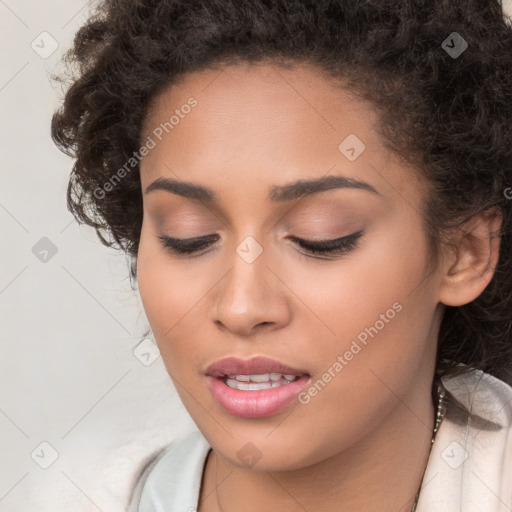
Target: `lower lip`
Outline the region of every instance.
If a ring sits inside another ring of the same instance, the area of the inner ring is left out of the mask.
[[[234,389],[226,385],[223,380],[211,376],[207,376],[208,382],[208,386],[214,398],[221,406],[225,411],[235,416],[247,418],[257,418],[269,416],[276,414],[280,412],[296,399],[298,394],[306,388],[311,378],[307,374],[292,382],[273,388],[260,390],[246,391]]]

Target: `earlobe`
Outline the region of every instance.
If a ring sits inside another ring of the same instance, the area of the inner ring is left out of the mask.
[[[455,236],[456,242],[449,254],[445,258],[442,280],[440,290],[439,301],[448,306],[461,306],[474,300],[482,293],[491,280],[499,258],[500,238],[500,231],[502,220],[502,215],[500,210],[493,208],[475,215],[459,228]]]

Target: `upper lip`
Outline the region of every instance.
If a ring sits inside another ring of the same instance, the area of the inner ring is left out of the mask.
[[[234,357],[227,357],[216,361],[207,367],[205,373],[210,376],[218,378],[230,375],[247,375],[271,373],[280,373],[286,375],[294,375],[298,376],[305,375],[309,375],[306,371],[294,368],[287,365],[280,361],[261,356],[257,356],[247,360]]]

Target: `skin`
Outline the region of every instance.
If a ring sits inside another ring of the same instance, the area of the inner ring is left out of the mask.
[[[430,269],[427,240],[420,207],[429,189],[417,172],[385,148],[375,126],[379,118],[372,106],[355,98],[312,66],[284,69],[268,62],[257,66],[242,64],[191,73],[153,98],[144,123],[141,141],[193,96],[199,102],[145,157],[140,166],[142,190],[161,176],[205,186],[215,191],[217,200],[211,204],[158,189],[143,195],[144,215],[138,259],[138,283],[143,305],[167,370],[187,410],[213,449],[205,465],[200,497],[199,512],[276,509],[294,511],[361,510],[374,512],[410,510],[428,460],[434,420],[431,392],[439,327],[445,304],[460,305],[475,299],[490,281],[500,245],[488,235],[500,226],[497,215],[482,215],[456,234],[457,246],[442,252],[438,266]],[[279,413],[262,419],[238,418],[225,412],[208,391],[204,369],[220,357],[264,355],[308,371],[314,383],[348,350],[358,334],[373,325],[396,301],[403,307],[307,405],[295,402]],[[266,198],[270,187],[326,175],[341,175],[368,183],[378,192],[342,187],[279,204]],[[292,235],[306,239],[332,239],[361,230],[365,232],[352,252],[323,259],[310,254],[288,237]],[[221,238],[197,257],[177,256],[161,245],[158,235],[186,238],[218,233]],[[355,161],[349,161],[337,148],[349,134],[356,134],[367,148]],[[264,250],[254,262],[246,263],[235,250],[247,236],[252,236]],[[236,453],[250,441],[262,456],[253,467],[245,466]]]

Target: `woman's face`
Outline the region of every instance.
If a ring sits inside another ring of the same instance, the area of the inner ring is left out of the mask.
[[[269,64],[250,67],[244,64],[190,74],[154,99],[145,121],[141,141],[148,146],[141,168],[144,213],[138,260],[138,283],[143,304],[166,367],[189,414],[217,453],[237,465],[244,466],[246,454],[258,458],[258,468],[270,470],[301,468],[353,447],[377,429],[385,418],[412,417],[421,398],[429,397],[440,317],[438,272],[430,272],[426,235],[420,210],[427,189],[408,166],[384,148],[376,129],[378,118],[371,106],[353,98],[314,68],[283,69]],[[268,357],[294,369],[300,380],[286,384],[277,367],[223,368],[217,374],[207,371],[211,364],[228,356],[248,360],[258,356]],[[196,254],[181,255],[164,246],[161,236],[183,239],[210,236]],[[340,251],[331,255],[311,252],[295,238],[316,242],[344,237]],[[248,383],[226,385],[225,374],[239,375],[258,374],[265,390],[238,390]],[[145,190],[157,179],[175,182],[171,185]],[[208,190],[191,197],[191,186]],[[301,188],[293,184],[319,181],[317,185]],[[268,390],[268,380],[279,385]]]

